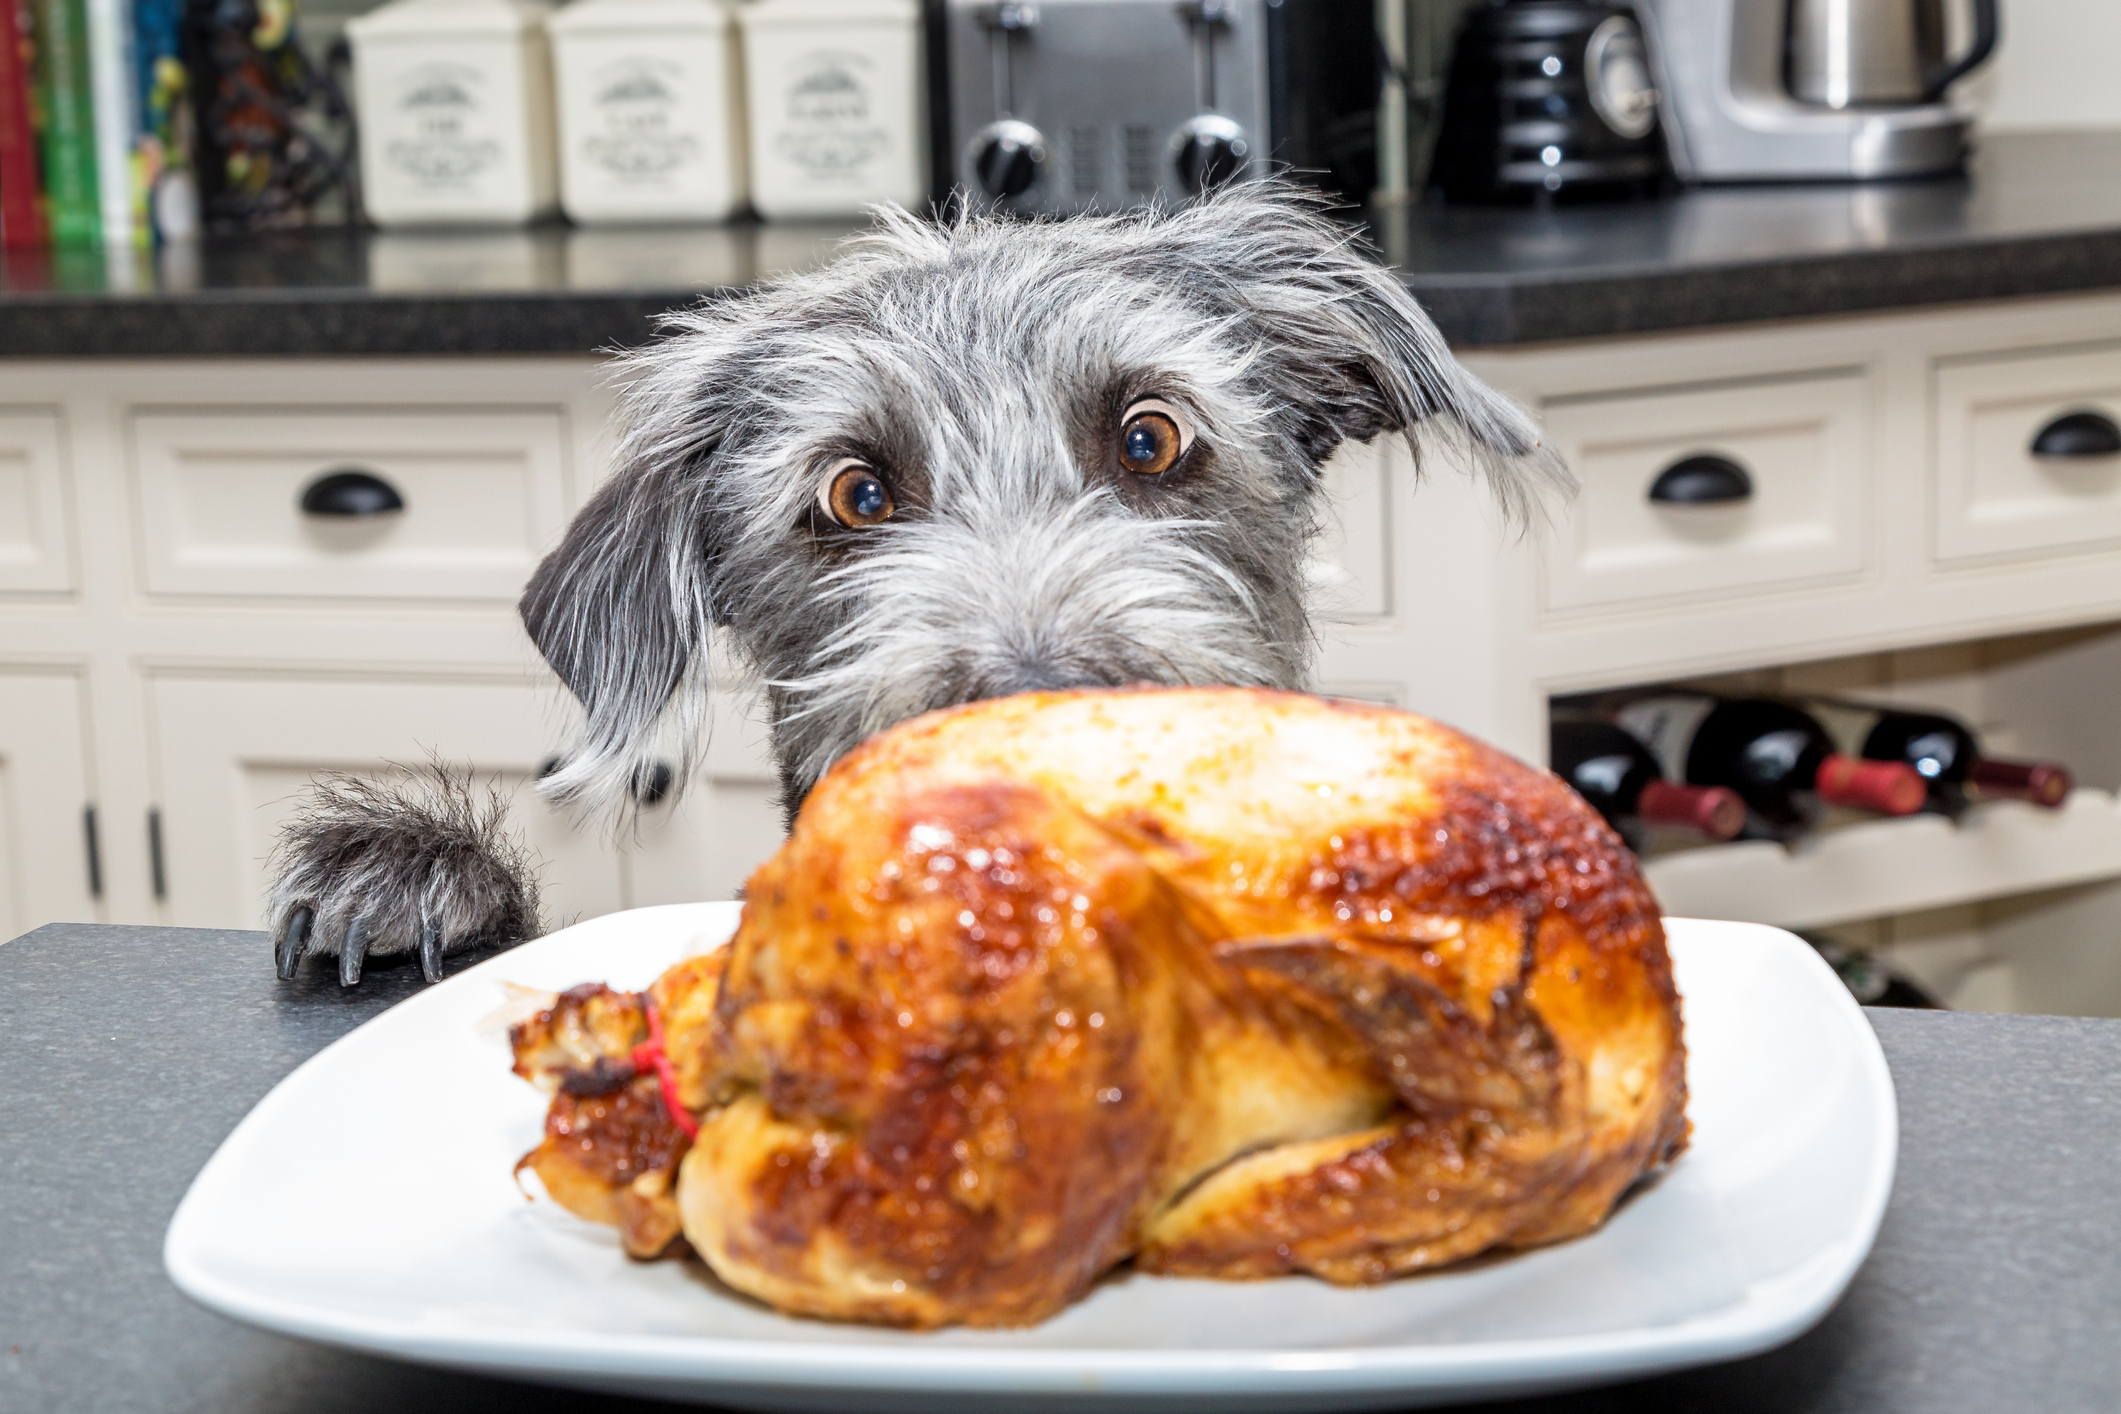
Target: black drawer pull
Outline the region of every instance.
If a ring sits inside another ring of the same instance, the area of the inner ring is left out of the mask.
[[[651,809],[659,805],[668,796],[675,779],[673,768],[669,764],[658,761],[636,771],[630,784],[630,791],[639,807]],[[566,763],[563,757],[555,754],[544,761],[538,772],[538,779],[542,780],[558,772]]]
[[[1648,498],[1655,503],[1671,505],[1697,505],[1741,502],[1751,498],[1753,491],[1752,478],[1742,465],[1731,459],[1713,454],[1698,454],[1674,463],[1659,474],[1649,489]]]
[[[673,768],[666,763],[659,761],[637,771],[632,783],[632,794],[640,807],[651,809],[661,804],[668,795],[675,780]]]
[[[300,499],[300,509],[307,515],[338,517],[370,517],[404,510],[405,503],[399,492],[388,482],[370,472],[352,468],[342,468],[322,474],[305,488]]]
[[[2112,417],[2094,410],[2079,410],[2060,415],[2037,432],[2031,446],[2032,456],[2068,458],[2097,458],[2121,454],[2121,428]]]

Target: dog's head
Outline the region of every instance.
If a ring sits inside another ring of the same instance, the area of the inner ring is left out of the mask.
[[[670,731],[688,751],[705,703],[709,643],[719,629],[769,693],[776,751],[792,805],[837,756],[871,732],[923,710],[1021,690],[1102,683],[1303,685],[1312,646],[1304,567],[1321,465],[1340,442],[1446,418],[1511,511],[1569,479],[1523,412],[1464,372],[1402,284],[1293,189],[1248,183],[1181,210],[1033,224],[973,217],[938,226],[887,212],[872,235],[826,268],[668,317],[666,338],[631,359],[621,463],[534,576],[521,607],[531,637],[586,709],[584,740],[546,787],[553,797],[594,802],[618,797]]]

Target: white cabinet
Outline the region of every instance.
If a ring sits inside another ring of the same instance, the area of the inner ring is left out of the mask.
[[[617,835],[546,807],[531,789],[541,767],[569,743],[575,706],[526,640],[514,610],[524,582],[601,474],[609,455],[609,395],[594,359],[371,360],[128,363],[99,360],[0,367],[0,941],[50,921],[80,919],[257,928],[275,831],[311,778],[325,771],[369,773],[434,754],[471,767],[510,798],[515,823],[542,862],[546,918],[556,924],[640,904],[730,897],[782,836],[777,786],[759,726],[736,695],[719,698],[706,757],[682,803],[653,806]],[[398,502],[376,514],[305,514],[302,499],[320,480],[349,473]],[[102,896],[90,889],[85,822],[93,812]]]
[[[564,816],[540,803],[532,790],[541,765],[566,743],[567,722],[550,693],[524,678],[272,675],[249,673],[226,676],[157,675],[149,680],[150,725],[168,919],[183,926],[250,927],[261,917],[269,880],[267,859],[279,828],[297,808],[309,782],[328,771],[376,775],[385,761],[419,766],[431,757],[470,767],[481,790],[496,790],[510,801],[511,820],[539,863],[546,913],[556,920],[602,915],[627,905],[620,858],[595,834],[574,829]]]
[[[1960,711],[1996,744],[2071,761],[2085,789],[2058,815],[1988,808],[1957,828],[1936,820],[1871,822],[1792,852],[1756,845],[1651,860],[1650,877],[1687,911],[1862,930],[1921,954],[1961,997],[2121,1011],[2121,652],[2121,465],[2030,457],[2039,430],[2073,411],[2121,417],[2121,296],[2096,295],[1468,354],[1474,369],[1534,409],[1586,482],[1582,499],[1517,534],[1437,437],[1419,482],[1402,439],[1344,448],[1324,478],[1332,511],[1309,568],[1320,613],[1322,689],[1422,710],[1539,761],[1551,696],[1674,679],[1871,692]],[[534,799],[529,781],[567,737],[568,698],[539,663],[512,609],[522,582],[608,462],[610,401],[594,359],[382,359],[0,365],[0,930],[68,917],[255,926],[273,827],[310,774],[441,752],[497,780],[546,866],[552,921],[617,907],[728,896],[781,838],[778,793],[758,716],[735,694],[715,698],[713,731],[683,807],[651,810],[617,839],[582,832]],[[298,510],[306,489],[341,468],[385,480],[404,504],[388,516],[326,522]],[[1673,464],[1709,455],[1742,468],[1752,493],[1743,500],[1671,505],[1647,494]],[[87,890],[82,812],[95,809],[104,895]]]
[[[74,585],[66,480],[62,470],[61,419],[55,409],[0,406],[0,593],[28,591],[63,592]]]
[[[549,678],[245,673],[225,676],[157,675],[148,684],[167,917],[182,926],[252,927],[262,915],[271,846],[312,780],[325,772],[377,775],[385,762],[418,765],[432,758],[472,769],[479,790],[495,790],[508,800],[512,825],[538,862],[543,912],[554,925],[644,904],[730,897],[779,840],[778,788],[759,754],[726,742],[681,804],[650,807],[616,839],[542,802],[533,789],[541,769],[571,739],[576,713]]]
[[[64,672],[14,672],[0,666],[0,935],[10,938],[45,922],[61,919],[89,921],[100,920],[101,822],[91,814],[80,678]]]

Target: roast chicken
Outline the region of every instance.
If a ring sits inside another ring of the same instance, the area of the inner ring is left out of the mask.
[[[617,1225],[635,1256],[696,1252],[724,1282],[790,1313],[912,1326],[1020,1326],[1051,1316],[1113,1267],[1236,1279],[1306,1272],[1336,1283],[1370,1283],[1489,1252],[1555,1242],[1594,1230],[1633,1183],[1683,1150],[1688,1128],[1680,1008],[1655,902],[1620,839],[1559,780],[1429,720],[1386,708],[1257,689],[1050,692],[974,703],[905,722],[850,753],[811,793],[782,849],[750,878],[740,927],[725,950],[678,965],[641,995],[578,987],[514,1032],[518,1071],[554,1092],[544,1142],[524,1159],[552,1198],[584,1217]]]

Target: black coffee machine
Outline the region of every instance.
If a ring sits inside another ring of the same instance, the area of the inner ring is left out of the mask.
[[[1492,203],[1549,199],[1606,198],[1654,194],[1669,180],[1670,169],[1644,40],[1632,6],[1583,0],[1497,0],[1468,10],[1456,43],[1446,84],[1443,117],[1430,170],[1430,189],[1451,202]]]

